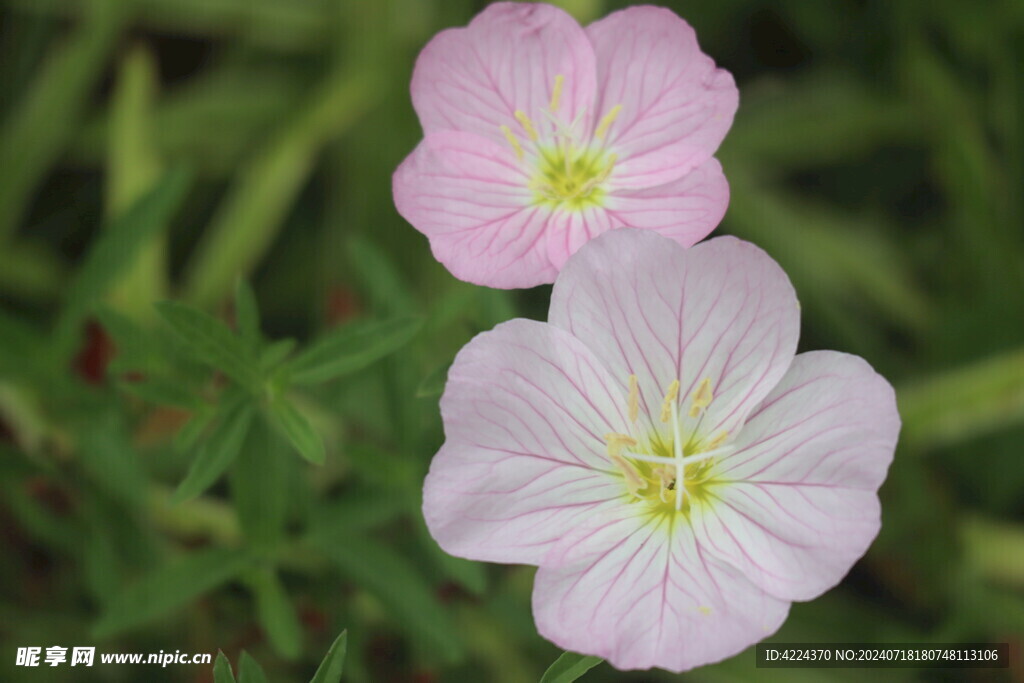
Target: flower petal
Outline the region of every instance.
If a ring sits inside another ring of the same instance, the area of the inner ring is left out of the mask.
[[[618,669],[643,669],[658,667],[679,672],[727,658],[773,633],[785,619],[790,604],[767,595],[731,567],[704,556],[681,517],[651,516],[643,505],[626,505],[592,518],[572,531],[555,547],[536,574],[533,601],[534,617],[541,635],[567,650],[603,657]]]
[[[880,529],[880,510],[876,492],[892,459],[900,424],[893,388],[861,358],[836,352],[822,351],[797,355],[788,373],[751,417],[736,440],[738,451],[723,460],[716,468],[716,478],[729,481],[711,488],[712,501],[694,507],[693,525],[706,552],[740,569],[751,581],[779,598],[808,601],[837,584],[866,550]]]
[[[605,433],[626,431],[625,395],[616,397],[614,383],[586,346],[565,332],[547,324],[522,319],[510,321],[476,337],[456,356],[441,403],[447,442],[434,459],[424,488],[424,513],[432,535],[448,553],[477,560],[538,564],[552,543],[574,525],[575,521],[609,505],[620,505],[627,494],[626,484],[606,455]]]
[[[494,143],[475,135],[455,132],[429,134],[395,172],[393,180],[394,199],[399,213],[430,240],[433,253],[456,277],[473,283],[502,288],[527,287],[552,282],[557,272],[548,259],[544,228],[551,219],[550,210],[533,205],[527,177],[514,156]]]
[[[610,195],[606,203],[608,213],[612,216],[616,225],[655,230],[688,248],[705,237],[718,226],[726,211],[729,201],[729,187],[719,162],[712,158],[677,180],[663,185],[637,190],[619,190]]]
[[[562,121],[572,121],[585,110],[589,112],[594,99],[596,74],[593,50],[582,28],[563,10],[544,4],[501,2],[490,5],[466,27],[446,30],[434,37],[422,51],[417,61],[411,84],[412,100],[426,134],[442,130],[459,130],[478,134],[501,144],[505,143],[501,125],[521,134],[525,132],[515,118],[516,110],[524,112],[541,134],[550,133],[554,126],[543,113],[551,103],[557,76],[563,76],[557,112]]]
[[[566,263],[553,289],[549,321],[584,341],[623,387],[632,373],[639,379],[641,414],[657,417],[666,388],[675,378],[680,380],[680,402],[685,411],[701,380],[710,378],[714,398],[699,425],[703,436],[734,431],[783,376],[794,355],[799,329],[799,312],[795,294],[785,274],[774,261],[754,245],[729,237],[718,237],[687,249],[653,231],[616,229],[589,242]]]
[[[598,207],[590,207],[582,210],[566,211],[557,211],[553,214],[547,236],[548,258],[555,269],[560,270],[571,255],[578,251],[581,246],[591,239],[623,224],[616,221],[605,209]]]
[[[674,181],[712,157],[731,125],[738,103],[738,92],[732,77],[727,71],[716,68],[714,62],[700,50],[694,30],[670,10],[654,7],[632,7],[613,13],[589,26],[586,31],[597,55],[598,93],[594,117],[596,122],[618,105],[622,105],[617,117],[608,129],[606,142],[620,157],[611,181],[620,187],[649,187]]]

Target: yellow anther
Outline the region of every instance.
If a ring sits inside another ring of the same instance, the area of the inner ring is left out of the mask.
[[[628,409],[628,416],[630,421],[635,423],[638,419],[639,401],[639,393],[638,380],[635,374],[629,376],[629,391],[627,403]]]
[[[724,430],[718,434],[709,442],[707,446],[707,450],[711,450],[716,448],[722,444],[727,438],[729,433],[725,430]]]
[[[560,74],[555,76],[554,84],[549,107],[550,113],[554,113],[558,110],[564,82],[564,76]]]
[[[612,460],[622,473],[625,479],[626,485],[631,495],[638,496],[639,491],[648,487],[648,481],[640,476],[635,467],[620,455],[615,454],[610,456]]]
[[[698,417],[702,411],[712,402],[713,398],[711,383],[710,378],[704,378],[697,389],[692,395],[692,403],[689,413],[690,417]]]
[[[617,433],[609,433],[604,436],[607,443],[608,455],[613,458],[620,456],[621,452],[624,447],[631,448],[636,446],[638,442],[633,438],[628,435]]]
[[[524,151],[515,135],[508,126],[503,125],[499,127],[514,150],[518,159],[522,160],[524,155]]]
[[[679,380],[674,380],[669,387],[662,404],[660,416],[661,422],[666,423],[670,420],[674,409],[674,404],[678,396],[680,385]]]
[[[662,466],[655,469],[653,473],[660,478],[660,489],[659,498],[664,503],[668,503],[669,499],[665,496],[669,493],[675,491],[676,475],[675,469],[666,466]]]
[[[705,616],[709,616],[712,612],[711,608],[706,606],[700,606],[699,605],[698,610],[701,614]]]
[[[595,132],[595,137],[600,140],[603,140],[609,129],[618,116],[622,108],[622,104],[617,104],[602,118]]]
[[[514,113],[516,120],[520,123],[530,140],[537,141],[539,136],[532,122],[526,114],[520,110],[516,110]]]

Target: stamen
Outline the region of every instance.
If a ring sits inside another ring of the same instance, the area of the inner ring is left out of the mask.
[[[668,467],[661,467],[656,469],[654,473],[659,476],[660,482],[660,489],[659,498],[664,504],[669,502],[666,498],[666,492],[671,491],[675,488],[677,480],[674,471]]]
[[[539,137],[537,132],[528,116],[520,110],[516,110],[514,113],[515,118],[522,126],[531,141],[537,141]]]
[[[624,447],[629,448],[635,447],[638,442],[633,438],[628,435],[617,433],[609,433],[604,436],[607,443],[608,455],[613,458],[620,456]]]
[[[603,140],[613,122],[616,120],[622,108],[622,104],[617,104],[603,117],[595,131],[595,137],[599,140]]]
[[[702,615],[709,616],[712,612],[711,608],[707,606],[699,606],[698,609]]]
[[[727,430],[723,430],[710,441],[707,446],[710,449],[714,449],[721,445],[727,438],[729,434]]]
[[[674,403],[678,395],[680,384],[679,379],[673,381],[668,390],[662,404],[660,416],[660,421],[664,423],[668,422],[674,410]]]
[[[689,413],[690,417],[698,417],[701,413],[713,400],[713,396],[710,378],[704,378],[697,389],[692,395],[692,404]]]
[[[564,82],[564,76],[560,74],[555,77],[553,90],[550,101],[549,110],[553,113],[558,110]]]
[[[515,151],[517,159],[522,160],[524,155],[524,151],[514,134],[509,127],[505,125],[501,125],[500,128],[504,135]]]
[[[627,403],[629,420],[633,423],[637,423],[639,406],[639,395],[638,380],[635,374],[629,375],[629,391]]]
[[[615,454],[611,454],[611,459],[618,467],[623,474],[630,494],[637,497],[640,490],[646,489],[648,485],[648,481],[640,476],[633,465],[626,460],[621,455]]]

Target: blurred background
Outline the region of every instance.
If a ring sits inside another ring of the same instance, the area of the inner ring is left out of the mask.
[[[545,319],[549,290],[497,292],[458,282],[431,258],[426,240],[396,214],[389,175],[422,136],[407,91],[415,56],[434,32],[468,22],[486,3],[467,0],[95,0],[4,0],[0,10],[0,251],[0,663],[7,681],[213,681],[209,666],[13,669],[17,646],[95,645],[98,652],[224,652],[236,663],[243,648],[262,664],[270,681],[308,681],[336,634],[348,628],[347,681],[536,681],[559,652],[537,636],[528,606],[533,570],[450,559],[429,539],[419,511],[421,479],[443,437],[437,404],[448,362],[471,336],[515,315]],[[1024,197],[1024,86],[1024,4],[1011,0],[972,4],[957,0],[695,1],[665,3],[695,26],[703,49],[737,77],[740,111],[719,155],[732,188],[731,206],[720,231],[756,241],[790,274],[803,304],[802,350],[829,348],[862,355],[896,386],[905,426],[894,465],[884,486],[882,535],[839,587],[812,603],[796,604],[775,641],[1010,642],[1015,668],[1004,670],[872,670],[878,680],[1024,680]],[[867,670],[756,670],[750,653],[681,677],[693,681],[860,681]],[[559,3],[585,24],[625,4],[612,0],[569,0]],[[673,677],[659,672],[623,674],[601,664],[586,681],[664,681]],[[266,386],[262,404],[246,391]]]

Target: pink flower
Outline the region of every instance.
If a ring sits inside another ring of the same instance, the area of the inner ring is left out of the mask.
[[[394,197],[399,212],[430,240],[433,253],[457,278],[503,289],[551,283],[570,255],[589,239],[614,228],[625,226],[653,229],[688,247],[706,236],[721,220],[728,202],[728,186],[713,155],[731,124],[739,99],[732,77],[701,52],[692,27],[667,9],[639,6],[616,12],[584,29],[562,10],[545,4],[493,3],[466,27],[442,31],[421,51],[412,80],[411,95],[426,137],[394,174]]]
[[[433,461],[425,486],[424,513],[432,535],[448,553],[476,560],[539,565],[532,602],[539,633],[564,649],[603,657],[620,669],[659,667],[678,672],[726,658],[774,632],[785,619],[791,602],[812,599],[838,583],[880,530],[878,490],[892,458],[900,423],[891,386],[861,358],[829,350],[796,354],[800,310],[789,280],[776,263],[756,246],[730,237],[716,238],[688,249],[650,231],[615,230],[590,242],[571,258],[555,282],[548,324],[517,318],[476,337],[456,357],[441,404],[447,440]]]

